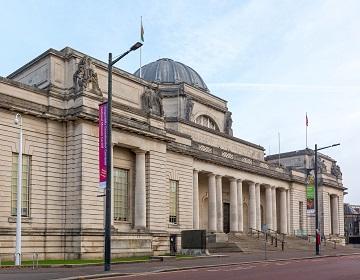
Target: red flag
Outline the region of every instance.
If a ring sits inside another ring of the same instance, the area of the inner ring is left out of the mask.
[[[309,123],[308,122],[308,117],[306,112],[306,125],[307,127]]]

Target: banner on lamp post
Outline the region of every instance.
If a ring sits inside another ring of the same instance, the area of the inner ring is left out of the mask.
[[[315,193],[314,178],[311,174],[308,179],[308,183],[306,187],[307,208],[307,213],[310,214],[314,214],[315,212]]]
[[[105,189],[106,187],[107,173],[107,139],[107,126],[108,122],[107,117],[108,106],[107,102],[105,102],[99,105],[99,185],[100,189]]]

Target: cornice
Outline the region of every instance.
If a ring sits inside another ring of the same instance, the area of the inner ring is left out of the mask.
[[[205,152],[200,151],[189,146],[177,143],[168,143],[167,148],[170,151],[186,155],[191,156],[199,160],[209,162],[213,164],[220,165],[241,170],[260,175],[291,182],[291,181],[295,181],[300,183],[304,183],[304,179],[300,180],[296,177],[291,176],[290,172],[282,173],[257,166],[243,162],[231,159],[226,158],[216,155]]]
[[[165,118],[165,121],[169,123],[177,122],[185,124],[195,128],[209,132],[234,141],[263,151],[266,150],[261,146],[233,136],[231,136],[222,132],[217,131],[200,125],[190,121],[188,121],[182,118],[174,117],[169,117]]]

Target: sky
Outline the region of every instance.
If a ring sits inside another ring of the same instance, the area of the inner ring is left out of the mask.
[[[233,113],[234,136],[262,145],[268,153],[278,153],[278,133],[280,133],[281,152],[305,148],[305,117],[306,111],[309,119],[308,136],[308,147],[332,145],[340,142],[341,146],[323,151],[338,161],[343,173],[343,183],[349,189],[344,201],[360,205],[360,185],[357,180],[360,156],[360,16],[360,0],[275,0],[199,1],[193,0],[169,1],[65,1],[0,0],[0,19],[2,39],[0,46],[0,76],[6,76],[49,48],[61,49],[68,46],[106,62],[108,53],[121,54],[140,38],[140,19],[142,15],[145,37],[142,58],[143,64],[165,57],[187,64],[200,74],[212,93],[228,101],[228,107]],[[139,54],[132,53],[118,63],[118,67],[132,73],[139,67]]]

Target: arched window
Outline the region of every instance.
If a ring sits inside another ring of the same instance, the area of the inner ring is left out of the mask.
[[[213,119],[206,115],[201,115],[197,117],[195,121],[196,123],[203,126],[214,130],[219,131],[219,129],[216,123]]]

